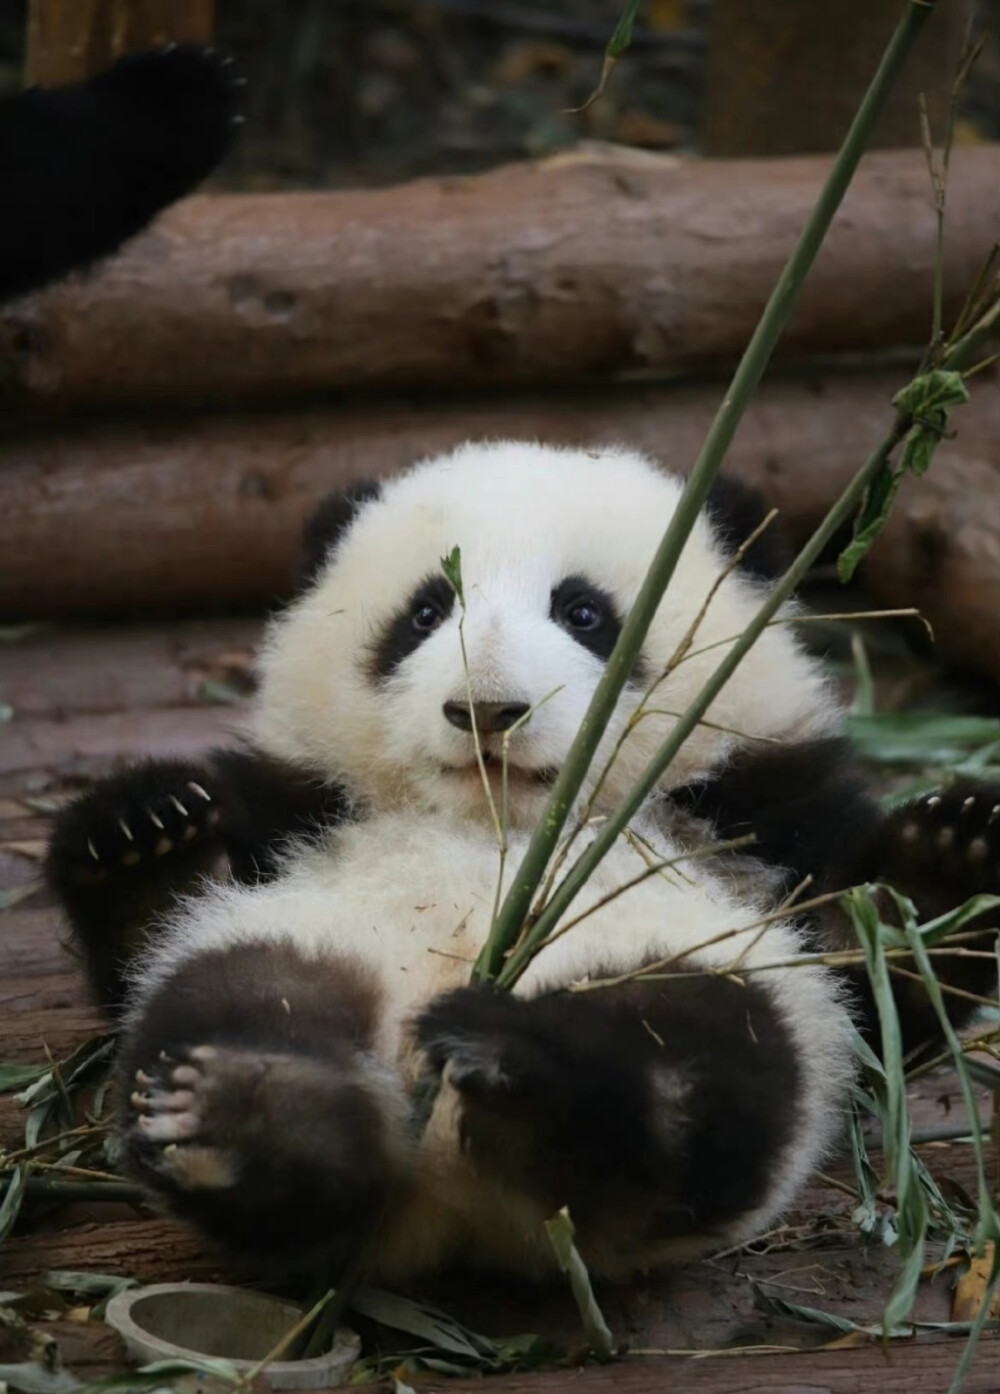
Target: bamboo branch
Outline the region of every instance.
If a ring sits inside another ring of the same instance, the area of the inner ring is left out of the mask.
[[[798,298],[801,288],[844,196],[895,81],[935,4],[911,0],[888,46],[832,168],[826,184],[781,275],[724,398],[668,528],[621,633],[533,837],[479,961],[479,977],[496,978],[503,964],[504,956],[521,931],[533,899],[646,634],[731,441]],[[521,969],[530,956],[527,939],[542,942],[581,884],[576,865],[533,930],[545,923],[544,933],[527,936],[521,948]],[[585,859],[591,870],[652,787],[642,780],[641,793],[624,819],[612,820],[613,831],[604,828]],[[721,681],[689,723],[678,723],[684,739],[721,687]],[[838,504],[845,522],[861,493],[851,490],[849,505]],[[734,667],[757,636],[757,630],[745,647],[737,646]],[[878,457],[879,468],[900,437],[893,437],[888,450]],[[785,596],[781,596],[766,618],[776,610]]]

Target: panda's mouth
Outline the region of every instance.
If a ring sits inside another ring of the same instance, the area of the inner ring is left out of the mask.
[[[554,767],[528,767],[496,756],[487,751],[482,751],[483,766],[491,783],[501,784],[504,776],[504,767],[506,762],[506,776],[508,785],[526,787],[530,786],[549,785],[555,780],[558,770]],[[482,777],[478,761],[474,760],[460,766],[444,765],[445,770],[448,774],[461,778],[478,780]]]

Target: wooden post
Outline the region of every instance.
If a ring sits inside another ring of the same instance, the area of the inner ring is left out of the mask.
[[[171,41],[207,42],[212,38],[215,0],[30,0],[25,85],[54,86],[76,82],[104,69],[124,52],[156,47]]]
[[[707,156],[728,158],[823,153],[837,149],[903,8],[904,0],[839,0],[834,4],[811,0],[714,0],[710,19],[702,150]],[[951,86],[968,28],[972,0],[952,0],[938,5],[919,40],[870,143],[874,149],[919,146],[918,94],[926,94],[932,131],[938,139],[943,131]]]

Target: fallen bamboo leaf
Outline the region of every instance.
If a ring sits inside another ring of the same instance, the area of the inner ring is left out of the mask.
[[[971,1258],[968,1270],[956,1283],[952,1306],[952,1319],[956,1321],[973,1321],[981,1312],[990,1284],[991,1276],[997,1260],[996,1243],[988,1243],[981,1256]],[[995,1287],[987,1316],[994,1319],[1000,1318],[1000,1288]]]

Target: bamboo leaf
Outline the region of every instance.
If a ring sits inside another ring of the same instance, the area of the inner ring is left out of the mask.
[[[0,1063],[0,1093],[6,1093],[21,1089],[37,1080],[43,1075],[49,1073],[49,1066],[41,1064],[22,1064]]]
[[[366,1286],[358,1289],[351,1298],[351,1309],[381,1324],[417,1337],[436,1348],[478,1363],[496,1357],[496,1344],[488,1338],[470,1330],[446,1314],[430,1306],[385,1290]]]
[[[62,1368],[50,1369],[38,1361],[31,1361],[13,1364],[0,1364],[0,1382],[24,1394],[70,1394],[83,1388],[78,1380]]]
[[[459,601],[460,606],[464,609],[465,601],[461,567],[461,547],[455,546],[447,557],[441,557],[441,568],[454,589]]]
[[[842,582],[848,581],[881,532],[889,516],[895,498],[906,474],[923,475],[930,467],[934,452],[947,431],[949,409],[970,401],[969,391],[960,372],[936,369],[917,377],[893,398],[893,404],[902,415],[913,422],[903,440],[902,457],[896,467],[886,460],[866,491],[855,523],[852,541],[838,558],[838,574]]]
[[[626,0],[618,23],[606,47],[600,77],[597,85],[581,106],[573,109],[573,113],[577,114],[585,111],[603,96],[612,73],[619,60],[630,46],[635,24],[641,4],[641,0]]]
[[[848,717],[846,721],[847,734],[866,759],[885,764],[957,765],[979,748],[1000,744],[1000,722],[997,718],[914,711],[910,712]]]
[[[165,1360],[84,1384],[75,1384],[75,1394],[142,1394],[161,1389],[168,1390],[175,1379],[193,1375],[203,1380],[206,1375],[237,1386],[241,1383],[239,1373],[226,1359],[205,1356],[195,1361],[180,1359]]]
[[[24,1169],[16,1165],[9,1174],[6,1188],[0,1208],[0,1243],[4,1240],[14,1226],[20,1210],[24,1195],[26,1180]]]

